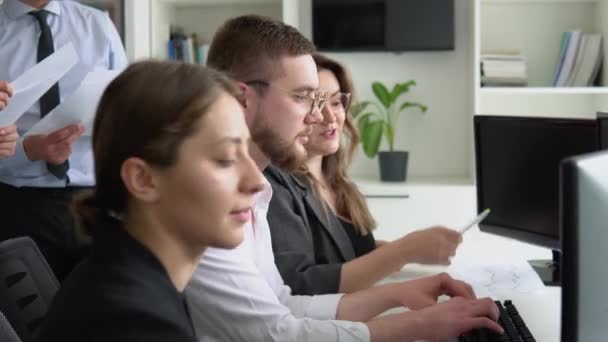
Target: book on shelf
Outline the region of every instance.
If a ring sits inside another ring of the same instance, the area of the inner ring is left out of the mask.
[[[482,51],[481,55],[484,60],[526,60],[519,50],[513,49],[487,49]]]
[[[524,87],[528,85],[528,78],[504,77],[493,77],[481,76],[481,82],[483,87]]]
[[[171,25],[170,32],[171,30],[168,46],[168,58],[171,60],[175,60],[197,64],[205,64],[206,58],[206,53],[208,49],[208,44],[202,43],[196,33],[188,35],[184,33],[184,30],[178,26]]]
[[[563,65],[570,37],[570,32],[563,32],[560,46],[560,50],[553,79],[552,85],[556,86],[560,71]]]
[[[581,30],[570,31],[568,41],[563,62],[559,68],[557,80],[553,85],[558,87],[567,86],[567,81],[571,74],[575,64],[576,57],[582,34]]]
[[[601,34],[585,34],[583,43],[581,46],[580,62],[578,59],[577,64],[578,68],[576,69],[572,80],[569,85],[577,87],[592,86],[598,74],[603,61],[603,40]]]
[[[584,33],[580,30],[576,30],[563,33],[561,42],[559,55],[555,70],[553,85],[557,87],[580,87],[593,86],[603,63],[603,39],[601,34],[593,33]]]
[[[490,51],[483,51],[480,58],[481,66],[481,86],[488,86],[497,87],[506,86],[527,86],[528,82],[526,59],[519,51],[513,50],[492,50]]]

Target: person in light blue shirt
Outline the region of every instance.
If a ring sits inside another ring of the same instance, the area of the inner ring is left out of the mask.
[[[79,58],[78,64],[73,68],[15,123],[20,136],[16,142],[13,155],[0,159],[0,215],[3,221],[0,240],[25,235],[32,237],[39,246],[58,278],[62,279],[80,259],[81,250],[74,234],[75,221],[69,211],[69,205],[74,193],[94,185],[94,173],[90,137],[82,135],[84,128],[80,125],[70,125],[47,135],[23,136],[34,124],[75,91],[88,72],[98,70],[123,69],[127,64],[127,58],[119,36],[108,15],[98,10],[73,1],[43,0],[5,0],[0,6],[0,83],[14,80],[47,56],[69,43],[73,44]]]

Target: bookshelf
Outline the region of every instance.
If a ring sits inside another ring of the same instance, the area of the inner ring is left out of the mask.
[[[228,18],[245,14],[255,14],[267,16],[282,20],[297,27],[300,3],[296,0],[138,0],[127,2],[125,13],[127,25],[127,40],[132,44],[127,44],[129,50],[128,53],[131,60],[151,57],[161,59],[168,59],[168,44],[170,33],[170,25],[179,25],[187,35],[196,33],[200,44],[209,43],[217,28]]]
[[[608,0],[474,0],[474,114],[481,114],[594,118],[597,111],[608,109],[608,55],[606,48],[608,36]],[[553,87],[553,78],[558,58],[563,32],[580,29],[584,32],[602,34],[604,55],[603,72],[599,79],[600,87]],[[481,87],[480,66],[482,50],[518,50],[525,56],[527,63],[528,87]]]

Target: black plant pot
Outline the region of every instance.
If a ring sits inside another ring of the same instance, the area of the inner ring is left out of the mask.
[[[379,152],[379,162],[381,181],[388,182],[402,182],[406,181],[407,165],[409,153],[406,151],[385,151],[383,152]]]

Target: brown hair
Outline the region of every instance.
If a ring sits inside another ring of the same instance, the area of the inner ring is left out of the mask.
[[[95,164],[96,187],[93,192],[77,198],[74,208],[76,216],[83,222],[86,233],[90,235],[99,215],[113,213],[122,214],[126,212],[129,195],[120,175],[120,170],[124,161],[131,157],[138,157],[157,167],[168,167],[176,163],[179,148],[182,142],[195,133],[200,119],[224,92],[237,97],[238,91],[234,83],[221,73],[207,68],[190,64],[152,61],[146,61],[133,64],[112,81],[103,94],[98,107],[94,124],[92,142]]]
[[[346,108],[345,122],[343,131],[344,139],[337,152],[322,158],[322,172],[334,195],[335,195],[337,215],[351,221],[361,235],[365,235],[376,227],[376,223],[370,212],[364,197],[347,175],[347,170],[353,159],[359,140],[359,134],[353,119]],[[314,54],[313,57],[317,66],[318,71],[327,70],[333,73],[339,84],[341,92],[349,93],[353,96],[354,89],[350,76],[345,67],[336,61],[319,54]],[[318,194],[318,183],[304,165],[297,173],[304,175],[315,188]]]
[[[279,21],[271,18],[254,15],[246,15],[229,19],[216,31],[209,49],[207,60],[207,65],[218,70],[225,72],[236,80],[245,81],[258,79],[265,80],[271,80],[279,77],[282,72],[279,68],[278,59],[285,56],[298,56],[312,53],[316,50],[313,44],[295,28]]]

